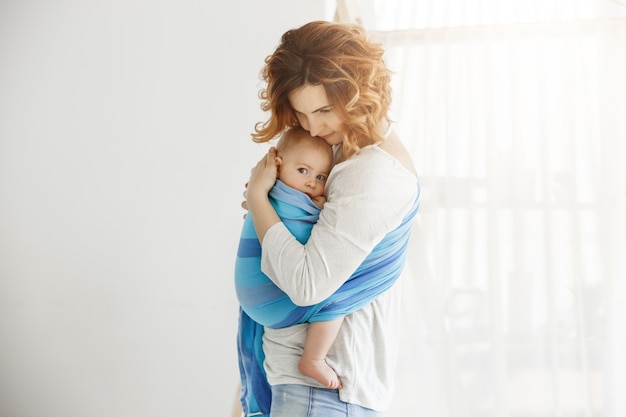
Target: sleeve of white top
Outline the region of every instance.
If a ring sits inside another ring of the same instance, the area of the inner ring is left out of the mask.
[[[303,245],[296,240],[282,223],[275,224],[265,234],[262,247],[262,270],[275,284],[285,292],[296,305],[312,305],[322,301],[333,293],[349,278],[384,235],[399,225],[413,203],[417,190],[417,179],[392,158],[376,147],[366,148],[360,155],[334,167],[326,187],[328,199],[307,243]]]

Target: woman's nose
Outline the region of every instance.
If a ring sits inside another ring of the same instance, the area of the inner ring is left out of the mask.
[[[318,136],[318,134],[322,132],[323,126],[323,124],[318,121],[313,117],[308,120],[309,129],[309,133],[313,136]]]

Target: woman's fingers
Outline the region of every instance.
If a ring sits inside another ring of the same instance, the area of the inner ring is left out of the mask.
[[[256,189],[265,189],[266,194],[271,188],[276,180],[277,173],[276,160],[276,149],[272,146],[268,151],[250,171],[250,180],[244,184],[244,190],[242,194],[244,199],[241,203],[241,207],[248,212],[248,206],[247,201],[251,188],[260,187]],[[246,217],[247,213],[244,213],[243,217]]]
[[[246,189],[249,193],[252,188],[256,192],[269,192],[276,180],[277,175],[276,156],[276,151],[274,147],[271,147],[265,155],[263,156],[252,170]]]

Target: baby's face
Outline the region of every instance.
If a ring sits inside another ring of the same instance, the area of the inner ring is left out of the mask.
[[[288,150],[279,155],[282,160],[279,171],[278,178],[287,185],[300,191],[308,195],[312,198],[323,195],[327,178],[331,168],[332,161],[329,153],[312,144],[302,143],[296,147]]]

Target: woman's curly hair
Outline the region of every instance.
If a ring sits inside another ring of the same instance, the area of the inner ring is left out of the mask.
[[[257,123],[252,137],[255,142],[267,142],[287,128],[300,125],[288,99],[290,93],[306,85],[322,85],[334,111],[347,127],[343,144],[343,159],[359,152],[360,148],[385,139],[375,129],[383,119],[389,120],[388,113],[391,99],[390,72],[383,60],[384,51],[380,45],[369,41],[362,26],[321,21],[313,21],[299,28],[287,31],[273,54],[267,57],[261,75],[267,86],[259,92],[262,110],[270,112],[270,118],[264,123]]]

